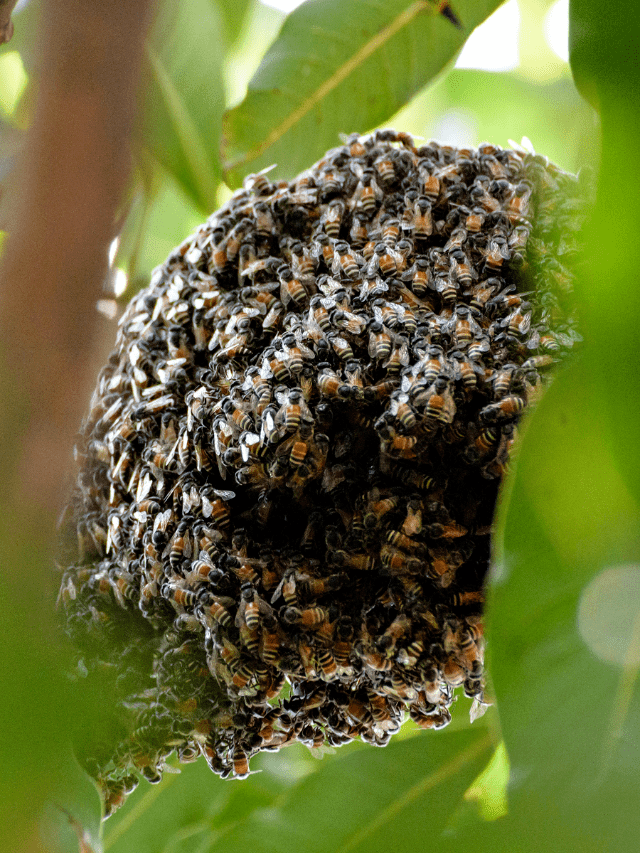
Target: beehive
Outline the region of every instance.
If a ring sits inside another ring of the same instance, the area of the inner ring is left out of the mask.
[[[417,148],[408,134],[380,130],[367,138],[352,136],[291,183],[257,174],[156,270],[148,287],[134,297],[121,320],[116,345],[102,372],[76,450],[80,469],[70,511],[80,550],[62,578],[60,599],[68,632],[81,651],[83,672],[108,672],[123,719],[122,738],[86,759],[104,788],[109,812],[137,782],[132,767],[156,782],[171,751],[185,762],[203,753],[214,773],[245,776],[251,754],[293,743],[339,745],[357,737],[382,747],[408,716],[424,729],[446,726],[456,687],[483,703],[482,587],[489,561],[492,514],[522,413],[538,394],[546,373],[578,340],[571,316],[571,262],[588,195],[582,182],[538,156],[485,144],[473,151],[432,143]]]

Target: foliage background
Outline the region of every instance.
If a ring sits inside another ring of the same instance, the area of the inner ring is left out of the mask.
[[[173,248],[227,197],[246,173],[278,161],[274,176],[290,177],[338,142],[337,134],[388,126],[466,146],[489,140],[504,146],[526,135],[537,149],[568,170],[599,164],[602,138],[601,187],[596,215],[585,240],[588,255],[579,272],[577,299],[585,342],[580,354],[565,366],[525,427],[518,460],[501,500],[488,612],[488,655],[498,705],[471,726],[467,700],[460,697],[452,725],[443,732],[418,732],[410,723],[383,752],[355,743],[317,761],[303,746],[255,758],[248,781],[222,782],[200,760],[152,787],[143,782],[100,834],[98,796],[74,763],[66,738],[71,716],[82,725],[100,725],[100,709],[68,694],[53,675],[48,689],[1,707],[6,719],[22,718],[21,707],[40,703],[50,726],[39,740],[25,723],[0,747],[6,840],[22,821],[30,835],[32,815],[22,809],[36,785],[49,791],[50,804],[39,824],[47,850],[77,850],[76,830],[87,832],[82,843],[114,853],[296,849],[301,852],[415,850],[443,843],[450,851],[635,850],[640,839],[640,690],[640,486],[637,351],[638,293],[634,227],[639,211],[638,71],[625,62],[640,42],[640,28],[633,4],[572,0],[573,71],[581,88],[599,108],[603,121],[577,91],[568,65],[551,52],[542,33],[549,0],[517,0],[520,16],[519,65],[504,73],[453,67],[454,57],[471,29],[499,5],[498,0],[459,0],[452,4],[468,28],[462,32],[405,0],[376,5],[370,0],[310,0],[288,18],[256,0],[163,0],[146,45],[132,175],[114,227],[110,273],[97,299],[108,317],[101,346],[109,349],[120,308]],[[11,234],[12,177],[33,116],[38,64],[38,1],[19,4],[14,16],[15,37],[0,50],[1,225]],[[20,653],[24,624],[8,606],[2,616],[10,667],[23,668],[27,687],[40,678],[42,663]],[[389,34],[383,54],[359,55],[374,31]],[[336,80],[335,73],[355,56],[367,71]],[[331,80],[326,98],[305,107],[303,100]],[[283,26],[274,60],[259,64]],[[394,35],[387,32],[404,14],[409,23]],[[46,773],[32,765],[50,755]],[[53,719],[63,703],[69,717]]]

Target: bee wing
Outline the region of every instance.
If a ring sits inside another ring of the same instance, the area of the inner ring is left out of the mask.
[[[526,344],[527,348],[532,350],[538,348],[540,341],[540,332],[535,328],[533,332]]]
[[[230,490],[224,490],[214,489],[213,491],[216,496],[226,501],[235,498],[237,492]]]

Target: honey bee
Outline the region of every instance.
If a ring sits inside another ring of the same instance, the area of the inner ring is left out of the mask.
[[[418,298],[423,299],[428,296],[429,290],[433,288],[433,280],[430,269],[429,259],[423,256],[418,256],[412,268],[402,275],[403,280],[408,281],[412,291]]]
[[[495,278],[490,278],[477,284],[464,294],[471,296],[470,303],[471,307],[476,309],[481,312],[485,311],[485,306],[500,285],[499,280]]]
[[[457,633],[458,655],[458,659],[462,664],[466,672],[470,673],[472,677],[481,675],[482,671],[482,652],[478,645],[482,636],[482,632],[480,626],[473,626],[469,625],[466,629],[459,629]]]
[[[508,248],[506,239],[503,237],[494,237],[489,240],[487,248],[484,250],[485,262],[484,266],[485,272],[492,273],[499,273],[501,269],[503,262],[510,260],[511,254]]]
[[[358,158],[363,157],[367,154],[367,149],[361,140],[359,135],[357,133],[353,133],[347,136],[342,134],[339,136],[348,147],[349,151],[349,156],[353,158]]]
[[[409,402],[409,397],[405,394],[401,394],[392,401],[390,409],[391,413],[405,430],[410,431],[415,428],[417,422],[416,415]]]
[[[280,282],[280,296],[282,303],[285,307],[292,301],[300,308],[304,307],[307,297],[307,292],[299,280],[295,278],[291,269],[288,265],[284,264],[278,270],[278,275]]]
[[[281,405],[276,415],[275,419],[276,425],[281,425],[286,433],[292,433],[297,431],[304,422],[309,423],[313,423],[313,419],[309,410],[304,400],[301,389],[292,389],[281,392],[276,390],[276,396]]]
[[[332,264],[332,271],[333,275],[338,275],[342,273],[350,279],[354,279],[358,277],[359,273],[359,268],[354,254],[350,251],[350,247],[348,243],[344,241],[337,241],[334,245],[334,258]]]
[[[313,358],[313,352],[298,341],[293,333],[288,333],[283,336],[282,341],[286,356],[287,365],[291,374],[299,374],[303,371],[304,363],[303,358]]]
[[[375,173],[373,169],[368,168],[363,170],[360,178],[359,191],[359,203],[363,211],[368,217],[372,217],[375,212],[377,205],[383,194],[378,187],[375,178]],[[355,195],[358,196],[358,190]]]
[[[350,398],[351,392],[350,386],[342,381],[336,373],[328,368],[325,368],[323,372],[318,376],[317,381],[318,389],[323,396],[346,399]]]
[[[244,623],[250,631],[256,631],[260,624],[260,612],[257,593],[251,582],[242,584],[240,604],[236,617],[236,626],[239,627]]]
[[[385,214],[380,217],[379,224],[382,228],[381,237],[383,242],[391,249],[395,248],[400,234],[400,225],[398,219],[389,214]]]
[[[323,303],[324,301],[321,296],[317,295],[311,298],[310,304],[308,321],[310,325],[315,324],[322,333],[326,333],[330,331],[331,327],[331,322],[328,310]]]
[[[456,406],[452,396],[449,390],[449,381],[441,375],[436,380],[433,386],[433,393],[429,396],[428,401],[425,407],[425,417],[428,423],[432,425],[443,424],[450,424],[453,420],[456,410]]]
[[[485,211],[480,207],[474,207],[472,211],[468,215],[465,221],[465,227],[467,231],[473,234],[481,232],[483,226],[486,218]]]
[[[372,402],[385,399],[391,395],[398,387],[398,379],[390,377],[374,385],[365,387],[363,391],[363,397],[368,402]]]
[[[290,375],[289,369],[285,361],[278,357],[273,347],[269,347],[264,351],[261,370],[261,378],[266,379],[271,376],[275,377],[276,381],[281,382],[285,381]]]
[[[526,182],[521,182],[516,186],[513,194],[508,202],[506,210],[509,220],[515,225],[523,225],[530,228],[530,224],[527,218],[529,211],[529,201],[533,191],[532,186]]]
[[[255,234],[261,237],[270,237],[275,230],[275,222],[271,211],[269,205],[263,202],[258,202],[253,204],[253,211],[255,218]]]
[[[451,262],[451,273],[458,283],[464,287],[470,286],[474,275],[472,268],[464,252],[458,249],[454,249],[450,254]]]
[[[431,539],[443,538],[448,540],[465,536],[469,531],[463,526],[449,520],[447,523],[433,522],[427,526],[426,530]]]
[[[443,307],[450,309],[454,306],[457,300],[457,289],[453,282],[449,276],[438,276],[435,281],[435,289],[441,296]]]
[[[391,159],[384,155],[374,162],[374,167],[382,183],[388,188],[396,179],[394,165]]]
[[[174,574],[178,573],[182,561],[185,556],[186,542],[186,535],[189,529],[188,523],[183,521],[178,527],[171,541],[171,545],[168,557],[168,562],[171,570]]]
[[[314,234],[314,241],[311,250],[311,255],[318,263],[321,259],[327,268],[331,268],[334,252],[332,240],[325,232],[321,231]]]
[[[276,618],[271,614],[266,614],[263,619],[263,628],[260,643],[259,655],[264,662],[272,666],[276,665],[279,659],[280,639],[278,633],[278,623]]]
[[[480,413],[481,419],[486,423],[495,423],[514,418],[522,412],[527,404],[524,398],[513,395],[509,395],[494,403],[488,405],[483,408]]]
[[[330,554],[332,562],[339,566],[351,568],[358,571],[370,571],[374,569],[376,564],[376,559],[373,555],[364,554],[350,553],[343,550],[335,550]]]
[[[507,327],[507,331],[512,334],[517,334],[523,336],[529,332],[531,325],[531,303],[524,301],[506,318]]]
[[[496,447],[500,438],[500,434],[499,430],[489,427],[485,427],[477,435],[474,439],[473,444],[464,453],[471,462],[477,461],[484,458],[493,451]]]
[[[380,557],[383,567],[391,574],[400,574],[412,572],[420,572],[423,565],[423,561],[415,557],[410,556],[406,553],[386,543],[382,548],[380,552]]]
[[[374,248],[374,254],[370,261],[366,270],[366,274],[368,278],[373,278],[378,270],[383,275],[391,275],[397,272],[397,267],[396,259],[387,245],[382,242],[378,242]]]
[[[243,188],[249,192],[259,196],[264,196],[272,194],[275,188],[273,184],[266,178],[266,174],[276,167],[275,164],[264,169],[257,173],[247,175],[243,181]]]
[[[352,225],[349,234],[351,245],[356,248],[364,246],[367,241],[368,233],[365,220],[356,214],[353,216]]]
[[[387,542],[395,548],[398,548],[410,554],[421,555],[427,552],[423,544],[418,542],[400,531],[390,530],[386,535]]]
[[[316,654],[316,660],[320,670],[321,678],[326,681],[332,681],[337,675],[338,665],[331,650],[324,648],[326,649],[320,649]]]
[[[477,339],[470,342],[467,351],[468,358],[472,361],[480,361],[485,353],[490,350],[490,345],[488,340],[484,339]]]
[[[450,322],[453,329],[453,336],[457,349],[463,349],[469,345],[476,334],[481,334],[481,330],[477,323],[472,317],[470,309],[465,305],[457,305],[455,311],[455,315]]]
[[[252,391],[256,398],[256,403],[254,409],[255,415],[260,417],[271,400],[271,388],[269,384],[262,375],[258,367],[252,366],[246,369],[244,388]]]
[[[287,607],[282,615],[283,622],[289,625],[299,625],[308,630],[318,630],[327,620],[329,613],[326,608],[316,606],[310,608],[302,609],[295,607]]]
[[[407,366],[409,362],[409,350],[406,336],[397,335],[393,348],[386,362],[382,366],[386,369],[388,376],[393,376],[399,374],[403,367]]]
[[[378,361],[389,358],[391,351],[392,340],[386,331],[382,323],[377,321],[372,321],[369,325],[369,339],[368,350],[371,358]]]
[[[463,353],[456,351],[450,354],[456,360],[457,364],[456,378],[461,380],[465,389],[469,392],[475,391],[478,386],[478,378],[482,376],[483,372],[478,366],[470,360],[466,360]]]
[[[321,223],[328,238],[338,239],[342,222],[342,218],[344,214],[345,206],[341,200],[337,199],[333,199],[328,205],[321,219]]]
[[[425,197],[430,201],[432,205],[436,204],[439,198],[441,190],[439,177],[435,174],[430,174],[426,167],[424,167],[419,170],[423,181],[422,190]]]
[[[333,333],[328,336],[328,340],[337,356],[343,361],[347,362],[353,360],[354,356],[353,350],[348,340],[340,334]]]
[[[197,594],[193,591],[185,588],[176,583],[164,583],[161,588],[161,594],[164,599],[171,601],[179,607],[184,607],[193,608],[198,602]]]

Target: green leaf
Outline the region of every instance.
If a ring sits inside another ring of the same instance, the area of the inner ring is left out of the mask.
[[[236,43],[239,38],[248,16],[250,8],[255,4],[256,0],[216,0],[216,6],[223,24],[226,44],[231,47]]]
[[[227,182],[236,186],[244,175],[278,161],[280,176],[289,177],[306,168],[327,149],[336,145],[339,132],[363,132],[383,122],[438,73],[456,53],[473,29],[500,4],[499,0],[458,0],[453,6],[464,27],[460,31],[427,0],[393,0],[383,3],[372,0],[308,0],[286,19],[279,36],[266,55],[251,82],[246,100],[225,115],[222,151]]]
[[[216,207],[216,193],[220,178],[220,169],[217,157],[221,118],[224,107],[224,92],[222,78],[222,66],[224,51],[222,26],[215,4],[209,0],[188,0],[182,4],[164,3],[147,44],[147,59],[144,121],[140,130],[141,142],[176,180],[204,214],[208,215]]]
[[[480,728],[456,733],[422,733],[391,744],[382,751],[368,747],[349,751],[324,761],[317,770],[293,786],[267,808],[255,809],[248,817],[221,833],[212,833],[207,844],[204,838],[200,850],[209,852],[232,849],[238,853],[294,849],[303,853],[345,853],[355,851],[378,853],[392,849],[404,850],[419,849],[438,835],[461,800],[466,789],[489,759],[492,738]]]
[[[597,0],[570,0],[569,19],[569,46],[570,62],[576,86],[582,94],[596,109],[600,109],[602,98],[627,89],[629,94],[638,98],[637,48],[640,38],[640,5],[634,0],[620,0],[614,5]]]
[[[58,770],[62,783],[52,795],[46,807],[42,822],[42,834],[47,844],[47,853],[66,853],[75,849],[95,853],[101,852],[101,803],[97,788],[91,779],[78,765],[70,746],[62,758]]]
[[[491,755],[492,739],[484,726],[469,728],[463,732],[418,733],[392,743],[383,751],[355,743],[317,762],[303,746],[291,747],[278,755],[257,757],[251,765],[256,770],[261,764],[263,772],[253,773],[248,780],[224,781],[212,775],[203,759],[183,767],[181,775],[166,774],[159,786],[153,788],[143,781],[121,810],[106,822],[104,853],[124,853],[134,849],[139,853],[200,853],[221,849],[261,851],[295,848],[299,853],[350,850],[383,851],[396,835],[416,838],[439,833],[462,799],[465,790],[483,768]]]
[[[515,477],[503,507],[504,545],[497,557],[489,605],[490,666],[512,771],[509,801],[511,836],[521,850],[596,851],[632,849],[640,834],[640,817],[635,800],[640,789],[640,691],[638,681],[640,650],[640,508],[627,489],[611,449],[611,436],[587,356],[573,362],[555,381],[527,426]]]
[[[124,296],[126,301],[142,287],[147,286],[152,269],[163,263],[172,250],[200,225],[203,213],[184,192],[181,186],[157,164],[149,163],[146,177],[135,181],[125,221],[120,234],[121,240],[115,260],[115,265],[127,273],[129,284]]]
[[[184,766],[180,774],[165,773],[162,782],[154,787],[143,780],[121,809],[106,821],[104,835],[104,853],[128,853],[134,849],[138,853],[163,850],[169,839],[177,833],[198,824],[222,808],[233,791],[233,786],[227,786],[209,770],[203,758],[196,763]]]
[[[191,853],[198,848],[197,837],[204,834],[208,842],[226,827],[244,819],[256,809],[268,807],[289,785],[293,785],[315,762],[303,754],[308,752],[300,747],[290,749],[276,757],[276,772],[253,773],[249,779],[240,781],[222,780],[212,773],[203,758],[192,764],[182,765],[180,774],[166,773],[161,783],[153,787],[143,780],[121,809],[106,821],[104,849],[110,853],[161,851],[176,853],[182,849]]]

